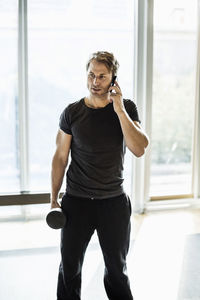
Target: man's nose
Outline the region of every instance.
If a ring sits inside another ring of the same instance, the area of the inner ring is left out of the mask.
[[[93,84],[96,85],[100,84],[99,83],[99,78],[95,76],[93,80]]]

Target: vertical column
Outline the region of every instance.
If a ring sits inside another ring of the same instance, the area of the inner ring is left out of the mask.
[[[193,144],[193,181],[192,179],[193,184],[192,188],[194,196],[196,200],[200,197],[200,149],[200,0],[196,0],[198,1],[197,18],[198,27],[197,28],[197,47],[196,68],[196,81],[195,102],[195,114]]]
[[[27,0],[19,0],[18,17],[18,78],[19,116],[19,144],[20,166],[20,186],[21,192],[25,192],[29,190],[29,169],[28,132],[28,74],[28,70],[27,47]]]
[[[135,95],[134,97],[136,100],[142,125],[149,137],[151,136],[152,92],[152,78],[153,56],[153,0],[137,0],[135,3],[135,42]],[[133,179],[134,185],[132,198],[134,199],[134,211],[140,213],[144,211],[147,200],[148,202],[149,194],[150,155],[150,145],[144,157],[134,160],[134,175]]]

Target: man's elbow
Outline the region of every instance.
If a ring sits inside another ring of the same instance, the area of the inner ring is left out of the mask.
[[[140,148],[136,147],[138,148],[134,147],[129,147],[127,144],[128,149],[131,151],[134,156],[139,157],[143,156],[145,152],[145,148],[140,147],[142,148]]]
[[[132,152],[135,156],[139,158],[140,157],[144,155],[145,153],[145,149],[144,148],[139,151],[135,151],[133,152],[132,150]]]
[[[139,158],[140,157],[144,155],[145,154],[145,150],[147,147],[149,143],[149,139],[146,137],[145,136],[144,143],[136,148],[136,147],[131,148],[131,146],[129,149],[135,156]]]

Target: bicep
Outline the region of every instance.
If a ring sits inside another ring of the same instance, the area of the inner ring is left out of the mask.
[[[66,134],[63,130],[59,129],[57,134],[56,141],[56,153],[58,157],[67,162],[67,161],[69,154],[71,146],[72,135],[68,134]]]

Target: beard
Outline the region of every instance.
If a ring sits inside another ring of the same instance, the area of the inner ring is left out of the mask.
[[[108,88],[109,90],[110,85],[109,85],[105,87],[95,87],[91,85],[90,87],[88,84],[87,88],[88,86],[88,89],[93,96],[100,96],[98,97],[104,96],[109,93]]]

